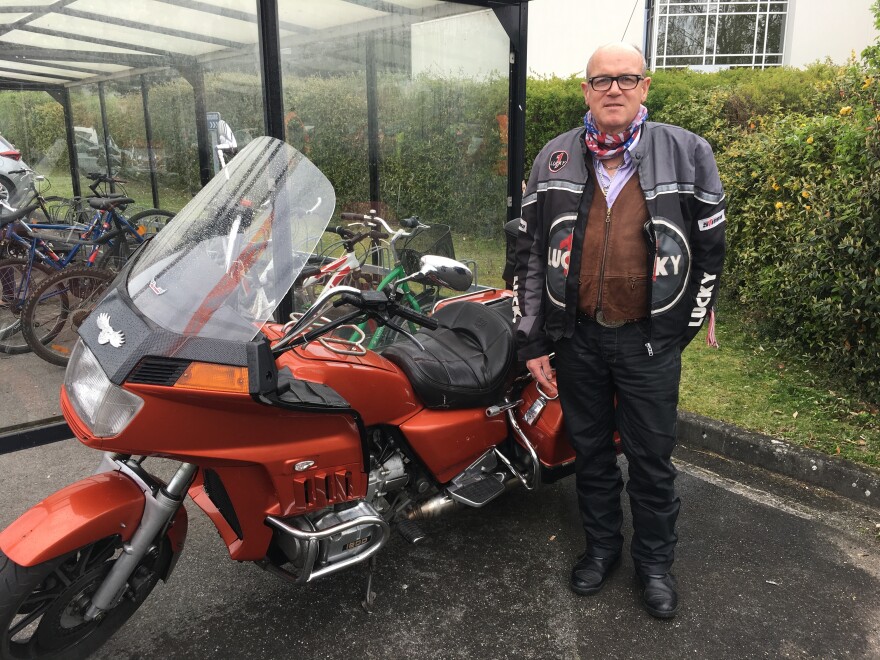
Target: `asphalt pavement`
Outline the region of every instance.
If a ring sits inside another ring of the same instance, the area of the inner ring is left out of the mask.
[[[628,556],[600,594],[580,598],[567,589],[568,572],[583,544],[572,477],[532,493],[514,490],[482,509],[456,512],[423,525],[429,538],[414,547],[395,534],[380,555],[373,584],[378,597],[370,615],[361,609],[366,571],[360,566],[301,587],[284,582],[253,565],[233,562],[208,519],[190,502],[190,531],[185,550],[170,583],[159,585],[138,613],[93,657],[98,658],[493,658],[880,658],[880,511],[825,490],[713,454],[678,448],[675,457],[682,505],[675,572],[679,581],[681,611],[673,621],[655,620],[641,608]],[[28,506],[63,485],[91,473],[100,456],[72,440],[0,456],[0,526],[5,526]]]

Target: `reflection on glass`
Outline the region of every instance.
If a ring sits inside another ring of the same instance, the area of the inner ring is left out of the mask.
[[[98,191],[123,193],[136,200],[124,210],[127,216],[155,206],[177,212],[219,168],[214,146],[223,141],[222,125],[229,127],[238,149],[264,133],[256,0],[209,0],[193,2],[78,0],[74,3],[36,3],[34,12],[20,14],[13,23],[5,23],[0,55],[15,49],[17,55],[2,58],[19,62],[4,78],[15,76],[25,85],[53,85],[52,91],[0,91],[0,134],[22,151],[20,161],[46,177],[47,194],[71,199],[75,177],[83,194],[91,194],[89,173],[110,176],[125,182],[98,186]],[[36,421],[59,414],[57,395],[63,372],[28,353],[0,360],[0,382],[7,384],[0,392],[0,428]],[[72,133],[70,150],[65,125],[65,105],[68,98]],[[71,174],[71,152],[78,164]]]
[[[785,22],[788,6],[787,2],[759,3],[723,1],[704,3],[659,3],[656,14],[658,27],[653,67],[658,68],[694,65],[725,66],[773,66],[781,64]]]
[[[287,141],[314,160],[336,188],[340,211],[365,212],[373,208],[390,221],[418,214],[426,224],[450,224],[458,241],[466,235],[500,236],[506,213],[506,153],[509,40],[491,9],[427,0],[414,0],[357,7],[357,23],[346,22],[342,14],[334,14],[335,1],[304,0],[278,6],[282,25],[282,61]]]

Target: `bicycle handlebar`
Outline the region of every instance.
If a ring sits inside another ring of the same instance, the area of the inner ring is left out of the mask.
[[[14,212],[0,217],[0,227],[7,225],[28,215],[32,212],[40,208],[40,204],[33,204],[17,210]]]

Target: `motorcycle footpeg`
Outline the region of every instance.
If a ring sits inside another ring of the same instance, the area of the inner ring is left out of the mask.
[[[487,476],[471,482],[466,485],[458,487],[453,486],[448,488],[449,495],[454,499],[466,505],[480,508],[503,493],[505,489],[504,485],[497,479],[492,476]]]
[[[397,524],[397,529],[401,536],[410,544],[416,544],[424,540],[427,536],[420,526],[414,521],[408,520],[404,520]]]

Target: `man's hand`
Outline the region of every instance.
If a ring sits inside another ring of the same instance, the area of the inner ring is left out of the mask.
[[[526,361],[526,366],[531,375],[540,386],[542,391],[550,397],[555,397],[557,394],[555,371],[551,368],[549,356],[546,355]]]

